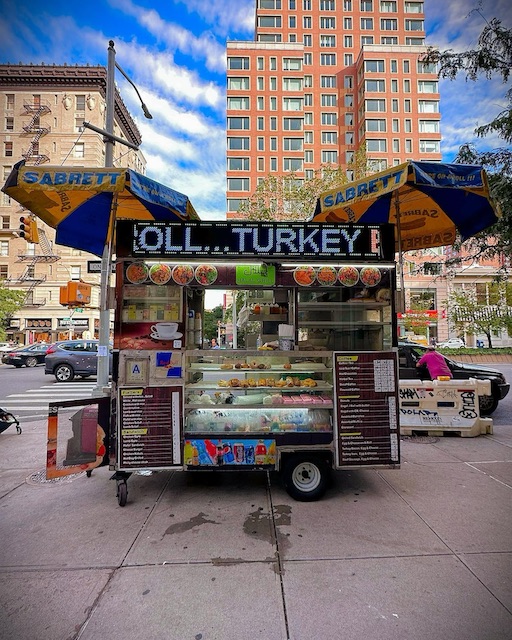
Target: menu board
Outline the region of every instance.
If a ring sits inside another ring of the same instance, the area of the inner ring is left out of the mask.
[[[399,464],[398,389],[397,362],[396,353],[392,351],[386,352],[334,352],[335,404],[337,430],[336,435],[336,445],[337,467],[356,466],[395,466]]]
[[[182,402],[182,387],[122,387],[119,391],[119,469],[125,469],[148,468],[146,469],[165,468],[181,464]]]

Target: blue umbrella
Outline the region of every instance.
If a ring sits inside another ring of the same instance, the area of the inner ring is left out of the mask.
[[[22,161],[15,165],[2,190],[28,210],[56,230],[56,243],[101,256],[105,246],[113,238],[113,227],[116,219],[153,220],[190,220],[199,218],[188,197],[135,171],[125,168],[94,168],[51,166],[28,166]]]

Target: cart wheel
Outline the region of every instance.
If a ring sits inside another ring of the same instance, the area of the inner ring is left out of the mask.
[[[324,494],[327,488],[329,480],[329,467],[326,461],[319,457],[315,457],[310,455],[297,455],[289,458],[285,463],[282,472],[283,481],[286,489],[289,495],[296,500],[301,501],[313,501],[321,498]]]
[[[17,422],[16,427],[17,433],[20,434],[22,433],[22,429],[18,423]]]
[[[126,481],[120,481],[117,485],[117,494],[118,502],[119,506],[123,507],[126,505],[127,499],[127,485]]]
[[[86,473],[86,475],[89,479],[92,475],[92,470],[87,470]]]

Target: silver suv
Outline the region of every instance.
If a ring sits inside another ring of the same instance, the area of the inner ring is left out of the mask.
[[[58,382],[68,382],[73,380],[77,376],[86,378],[97,374],[97,362],[98,340],[81,340],[77,339],[58,342],[51,345],[46,352],[45,363],[45,374],[54,375]],[[110,373],[112,366],[112,354],[110,351]]]

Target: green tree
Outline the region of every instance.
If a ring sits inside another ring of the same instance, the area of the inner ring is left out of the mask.
[[[301,221],[310,219],[314,214],[317,201],[321,193],[335,188],[348,182],[347,173],[345,169],[331,165],[325,165],[314,171],[313,177],[309,179],[298,178],[294,171],[283,175],[270,174],[259,183],[255,191],[247,200],[242,203],[238,211],[238,218],[250,220],[273,221]],[[355,155],[354,162],[349,165],[348,170],[352,172],[355,180],[368,174],[368,163],[365,148],[361,148]]]
[[[218,334],[218,322],[222,322],[223,318],[223,309],[220,305],[210,310],[205,310],[204,315],[203,329],[204,335],[204,339],[210,340],[214,337],[217,338]]]
[[[429,47],[422,61],[438,66],[439,77],[453,80],[460,74],[465,74],[466,81],[477,81],[481,78],[499,78],[505,86],[509,81],[512,70],[512,30],[502,25],[501,20],[494,18],[487,23],[479,7],[470,12],[469,16],[476,12],[484,19],[485,23],[475,48],[462,52],[456,52],[450,49],[442,51]],[[512,259],[512,149],[504,147],[482,152],[477,151],[473,143],[468,142],[459,149],[455,162],[483,165],[489,171],[491,193],[500,206],[502,213],[500,221],[492,227],[464,244],[472,257],[495,257],[501,254]],[[479,139],[494,133],[508,145],[512,144],[512,89],[507,89],[504,96],[504,106],[491,122],[475,128],[475,134]],[[489,235],[494,236],[489,243]],[[460,249],[460,243],[455,248]]]
[[[472,336],[481,333],[486,335],[489,348],[492,348],[492,334],[504,330],[512,330],[512,307],[510,303],[512,299],[512,286],[504,283],[493,283],[489,285],[487,300],[479,300],[476,289],[466,290],[459,289],[455,290],[449,295],[447,308],[449,320],[461,334],[466,333]],[[481,304],[486,301],[490,304]]]
[[[7,322],[10,317],[19,309],[23,306],[25,295],[23,291],[6,288],[3,284],[0,284],[0,340],[4,340],[6,336]]]

